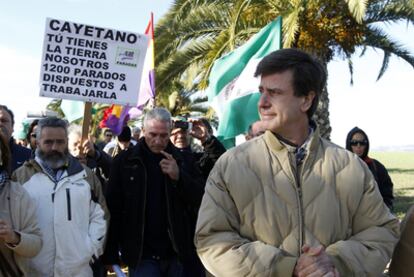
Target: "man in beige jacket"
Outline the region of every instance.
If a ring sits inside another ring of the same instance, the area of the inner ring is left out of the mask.
[[[308,54],[296,49],[282,49],[267,55],[258,65],[255,75],[261,77],[259,89],[261,96],[258,104],[261,120],[265,122],[267,130],[265,134],[228,151],[219,159],[209,177],[199,214],[195,240],[199,256],[207,269],[216,276],[366,276],[380,276],[390,258],[398,236],[398,221],[384,204],[373,177],[366,165],[354,154],[339,147],[320,137],[317,126],[311,119],[317,107],[319,97],[326,84],[326,73],[324,67]]]
[[[393,253],[392,260],[390,267],[390,277],[402,277],[409,276],[413,275],[414,271],[414,265],[413,261],[414,257],[414,206],[411,206],[407,212],[405,217],[401,224],[401,236],[399,241],[397,244]]]

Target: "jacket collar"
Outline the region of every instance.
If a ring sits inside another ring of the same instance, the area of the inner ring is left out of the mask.
[[[76,174],[84,170],[83,167],[78,160],[71,155],[69,153],[67,166],[66,168],[68,177]],[[32,159],[33,160],[26,161],[25,164],[26,165],[33,168],[35,171],[36,172],[43,172],[43,170],[39,163],[36,160]]]
[[[271,131],[267,130],[263,136],[265,141],[265,142],[271,150],[271,151],[276,153],[281,151],[285,149],[287,150],[287,146],[279,139],[278,139],[276,135],[271,132]],[[315,123],[314,127],[315,126],[314,130],[310,136],[309,139],[307,146],[308,153],[312,153],[316,151],[318,147],[319,143],[319,129],[317,125]]]
[[[144,137],[143,137],[138,140],[138,141],[135,146],[132,147],[127,150],[129,154],[127,154],[127,158],[126,158],[128,161],[141,160],[142,156],[146,151],[142,148],[146,147]],[[171,154],[177,161],[178,162],[180,156],[178,148],[177,148],[169,141],[168,145],[164,151]]]

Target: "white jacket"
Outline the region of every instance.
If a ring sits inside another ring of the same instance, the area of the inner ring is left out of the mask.
[[[98,257],[102,254],[107,227],[108,214],[99,181],[91,170],[82,166],[76,159],[71,158],[68,167],[63,174],[61,179],[56,183],[44,172],[42,167],[34,160],[27,162],[15,172],[13,178],[22,183],[25,188],[36,202],[36,213],[39,225],[43,235],[43,246],[39,254],[31,260],[29,267],[29,276],[38,277],[47,277],[51,276],[58,277],[84,277],[93,276],[89,263],[94,258]]]

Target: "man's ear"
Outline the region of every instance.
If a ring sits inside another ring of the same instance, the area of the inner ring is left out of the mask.
[[[303,96],[303,102],[301,106],[301,110],[306,113],[311,107],[313,103],[313,101],[316,95],[314,91],[310,91],[307,96]]]

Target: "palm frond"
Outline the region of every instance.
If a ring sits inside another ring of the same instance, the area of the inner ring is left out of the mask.
[[[353,66],[353,62],[351,58],[351,56],[347,55],[347,60],[348,66],[350,73],[350,84],[353,85],[353,71],[354,73]]]
[[[377,79],[380,79],[383,75],[388,66],[391,54],[403,59],[410,64],[414,69],[414,56],[410,52],[410,51],[406,49],[399,43],[390,38],[388,34],[378,26],[371,26],[367,28],[366,34],[366,38],[363,45],[379,49],[380,49],[384,52],[384,56],[382,65],[378,75]]]
[[[379,22],[386,23],[393,23],[397,22],[401,20],[405,20],[414,24],[414,1],[410,0],[390,0],[388,1],[376,1],[371,5],[368,6],[364,22],[367,24]]]
[[[354,16],[354,17],[358,23],[362,23],[363,19],[365,15],[368,1],[366,0],[346,0],[347,3],[350,11]]]

